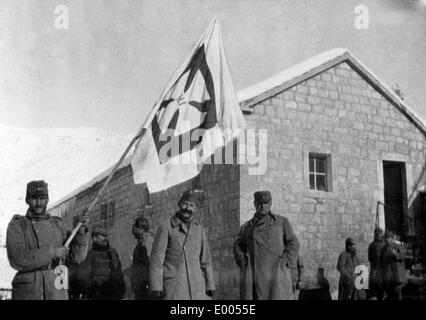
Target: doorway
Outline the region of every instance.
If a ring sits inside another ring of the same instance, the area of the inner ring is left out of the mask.
[[[404,162],[388,161],[383,161],[384,192],[384,198],[385,204],[384,208],[386,229],[391,230],[399,234],[403,239],[406,237],[408,230],[408,224],[406,220],[408,216],[406,174],[406,167]]]

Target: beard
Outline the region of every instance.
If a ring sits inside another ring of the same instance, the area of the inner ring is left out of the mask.
[[[186,209],[182,209],[179,211],[179,215],[178,215],[181,220],[185,222],[191,221],[193,217],[193,212],[190,210]]]
[[[101,250],[101,251],[109,249],[109,245],[108,240],[105,240],[101,241],[97,241],[93,242],[93,247],[97,250]]]
[[[45,207],[37,206],[38,207],[34,207],[32,211],[34,211],[32,212],[38,215],[41,215],[45,213],[46,209]]]

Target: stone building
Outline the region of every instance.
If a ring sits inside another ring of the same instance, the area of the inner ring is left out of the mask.
[[[350,235],[356,240],[361,260],[366,263],[366,249],[373,236],[373,231],[378,214],[382,212],[387,227],[399,232],[407,239],[422,228],[421,218],[420,183],[424,174],[426,155],[426,128],[397,94],[387,86],[348,51],[344,49],[334,49],[312,58],[252,87],[239,91],[238,97],[249,128],[267,129],[267,147],[267,169],[262,175],[249,175],[250,166],[242,164],[219,164],[205,165],[199,177],[159,193],[150,194],[144,185],[134,185],[129,160],[125,161],[113,178],[106,192],[93,211],[93,220],[102,221],[111,229],[111,242],[119,251],[124,267],[129,265],[135,242],[131,234],[131,223],[138,214],[147,215],[155,229],[159,222],[169,218],[175,212],[180,192],[191,186],[203,189],[206,194],[198,218],[206,228],[213,257],[215,276],[219,299],[238,298],[239,273],[233,258],[232,245],[240,225],[253,216],[253,192],[262,189],[271,190],[273,198],[273,212],[285,216],[290,220],[301,243],[301,251],[308,274],[316,271],[318,267],[324,267],[333,292],[337,288],[338,274],[336,270],[337,255],[344,249],[344,239]],[[111,169],[109,169],[52,206],[49,212],[63,217],[66,223],[73,224],[73,216],[83,211],[95,197]]]

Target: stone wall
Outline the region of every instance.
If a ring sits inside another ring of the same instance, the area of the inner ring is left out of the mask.
[[[264,175],[254,176],[248,175],[248,166],[241,166],[241,198],[240,202],[241,210],[240,223],[247,221],[253,214],[253,192],[262,189],[271,190],[273,198],[273,212],[288,217],[301,242],[301,251],[308,273],[312,274],[319,267],[324,267],[333,291],[337,288],[338,274],[336,270],[337,256],[344,248],[344,239],[352,235],[358,245],[358,252],[363,262],[367,263],[367,245],[372,240],[377,201],[384,201],[382,160],[402,161],[406,163],[408,199],[413,192],[413,184],[418,178],[426,160],[425,136],[393,105],[380,94],[346,63],[342,63],[253,106],[254,113],[246,117],[248,128],[267,129],[268,159],[267,171]],[[330,154],[332,164],[332,192],[317,192],[309,190],[308,169],[309,152]]]

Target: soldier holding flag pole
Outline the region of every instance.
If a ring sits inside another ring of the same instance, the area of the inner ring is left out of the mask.
[[[87,226],[89,219],[87,215],[83,215],[75,233],[77,236],[66,247],[64,243],[67,235],[67,231],[61,219],[50,215],[45,212],[49,200],[48,195],[48,186],[46,182],[41,181],[32,181],[27,184],[26,202],[29,207],[25,216],[21,215],[15,215],[8,225],[6,243],[8,258],[12,267],[18,271],[12,282],[12,300],[68,300],[68,295],[66,283],[68,279],[59,279],[55,268],[66,272],[63,276],[67,276],[65,266],[59,266],[61,260],[67,259],[71,262],[82,262],[86,256],[88,248],[89,234]],[[65,281],[62,285],[59,280]]]

